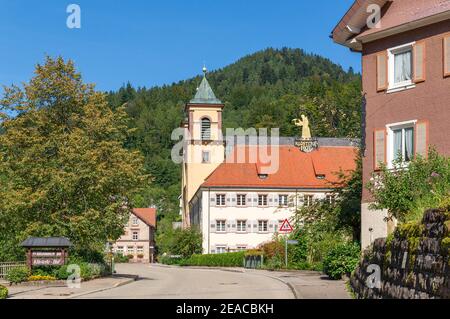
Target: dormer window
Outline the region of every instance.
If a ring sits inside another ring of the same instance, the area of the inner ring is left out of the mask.
[[[325,175],[323,174],[320,174],[316,175],[316,178],[320,180],[321,180],[325,179]]]
[[[263,180],[268,178],[268,174],[258,174],[258,176],[260,179],[264,179]]]
[[[207,118],[202,118],[201,123],[201,138],[203,141],[207,141],[211,140],[211,121]]]

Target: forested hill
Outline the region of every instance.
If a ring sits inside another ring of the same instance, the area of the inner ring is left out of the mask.
[[[270,48],[245,57],[222,69],[208,73],[207,77],[217,97],[225,103],[224,118],[224,128],[277,127],[281,128],[281,135],[290,136],[296,135],[298,129],[291,123],[292,119],[304,114],[309,115],[312,132],[315,136],[344,137],[357,137],[360,133],[360,114],[361,96],[360,75],[350,70],[346,71],[328,59],[307,53],[300,49],[274,49]],[[128,102],[127,111],[131,118],[130,125],[137,129],[127,145],[131,148],[139,148],[145,156],[147,168],[154,177],[152,189],[147,191],[138,202],[142,205],[157,204],[162,214],[177,213],[180,168],[170,161],[170,152],[173,142],[170,138],[172,130],[178,126],[184,116],[183,111],[185,103],[192,99],[201,80],[200,76],[170,85],[151,88],[134,88],[130,83],[115,92],[111,92],[108,97],[113,108]]]

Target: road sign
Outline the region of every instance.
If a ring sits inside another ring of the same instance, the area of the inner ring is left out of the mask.
[[[298,240],[288,240],[287,243],[291,245],[297,245],[298,244]]]
[[[279,230],[280,232],[289,233],[293,231],[293,229],[288,220],[289,219],[285,219]]]

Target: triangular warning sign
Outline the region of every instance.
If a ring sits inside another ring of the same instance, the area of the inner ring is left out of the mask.
[[[285,219],[279,230],[281,232],[292,232],[293,230],[293,229],[288,220],[289,219]]]

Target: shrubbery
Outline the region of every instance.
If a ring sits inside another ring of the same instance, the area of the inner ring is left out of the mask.
[[[420,221],[426,209],[440,207],[448,199],[450,190],[450,158],[448,157],[439,155],[436,151],[431,149],[427,158],[417,157],[409,163],[407,169],[404,168],[404,164],[399,162],[394,163],[394,169],[390,169],[386,166],[382,166],[381,171],[374,175],[371,181],[367,186],[373,194],[375,201],[371,208],[378,209],[387,209],[391,216],[397,218],[400,222],[415,221]]]
[[[15,267],[8,271],[6,278],[10,283],[11,284],[16,284],[27,281],[29,276],[30,276],[30,272],[28,268],[24,267]]]
[[[353,243],[351,244],[342,244],[335,247],[330,251],[324,259],[323,264],[323,271],[332,279],[341,279],[343,275],[350,275],[359,263],[360,259],[360,250],[359,245]]]
[[[171,265],[180,265],[185,263],[185,258],[184,260],[181,256],[163,255],[158,258],[160,263],[162,264]]]
[[[184,261],[183,265],[196,266],[221,267],[242,267],[244,260],[245,252],[237,252],[233,253],[212,254],[202,255],[193,255],[189,258]]]
[[[1,285],[0,286],[0,300],[2,299],[6,299],[8,296],[8,289],[5,287]]]
[[[27,280],[30,281],[52,281],[56,280],[56,277],[47,275],[30,275]]]
[[[128,263],[130,258],[128,257],[130,256],[125,256],[122,254],[115,254],[114,257],[114,261],[117,263]]]

